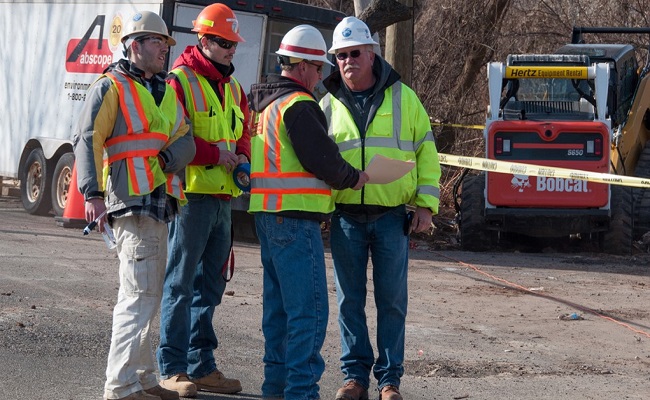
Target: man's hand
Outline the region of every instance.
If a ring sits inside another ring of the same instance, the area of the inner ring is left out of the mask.
[[[238,156],[237,154],[238,160],[237,165],[239,165],[249,163],[249,161],[247,157],[243,154],[239,154]]]
[[[432,213],[430,209],[421,207],[417,207],[415,211],[411,225],[411,232],[418,233],[428,231],[432,226]]]
[[[85,217],[87,222],[90,223],[96,219],[106,211],[106,206],[103,199],[99,198],[94,198],[85,202]],[[98,222],[98,227],[100,232],[102,232],[104,228],[103,227],[107,220],[107,216],[105,214]]]
[[[229,173],[233,171],[238,164],[240,158],[235,154],[227,150],[220,150],[220,154],[219,159],[217,165],[221,165],[225,167],[226,171]]]
[[[363,171],[359,171],[359,179],[357,183],[352,189],[355,190],[360,190],[365,184],[369,179],[369,177],[367,173]]]

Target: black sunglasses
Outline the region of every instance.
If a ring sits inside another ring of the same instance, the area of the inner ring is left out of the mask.
[[[238,42],[231,41],[218,37],[215,36],[208,39],[209,40],[215,43],[220,47],[227,50],[232,48],[236,48],[238,44]]]
[[[336,54],[336,58],[341,61],[346,60],[348,57],[348,53],[344,52],[340,53],[338,53]],[[354,50],[349,53],[349,57],[354,58],[358,58],[361,54],[361,50],[357,50],[359,49],[355,50]]]

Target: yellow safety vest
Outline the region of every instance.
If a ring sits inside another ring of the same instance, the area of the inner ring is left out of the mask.
[[[194,136],[202,138],[220,149],[235,152],[237,140],[241,138],[245,122],[243,112],[240,107],[241,97],[241,87],[233,77],[225,87],[222,105],[207,79],[186,66],[182,66],[171,71],[178,77],[185,94],[185,105],[191,121]],[[185,192],[190,193],[213,194],[225,194],[235,197],[243,193],[235,184],[232,174],[227,172],[224,166],[218,165],[188,165],[186,169]]]
[[[412,204],[438,212],[440,192],[439,190],[440,168],[437,151],[428,116],[413,90],[399,81],[385,90],[384,98],[367,130],[363,140],[350,112],[343,104],[329,93],[319,102],[328,120],[328,134],[337,144],[344,159],[357,169],[365,170],[372,157],[378,154],[391,158],[404,161],[415,160],[418,153],[416,168],[401,178],[389,184],[370,184],[363,187],[363,203],[362,192],[349,189],[332,191],[335,203],[376,205],[390,207],[406,204]]]
[[[186,201],[180,178],[174,174],[165,174],[161,167],[157,156],[167,143],[172,133],[178,130],[183,119],[183,112],[173,89],[168,84],[161,103],[158,107],[152,95],[144,86],[120,73],[106,73],[118,90],[119,102],[126,124],[126,131],[114,133],[105,143],[109,165],[122,160],[126,163],[128,180],[129,194],[133,196],[141,196],[151,193],[154,189],[162,184],[166,185],[166,193],[180,200],[183,205]]]
[[[251,194],[249,212],[277,212],[290,210],[320,213],[330,213],[335,209],[331,196],[331,188],[326,183],[304,169],[298,159],[289,139],[283,120],[283,116],[287,109],[297,102],[302,101],[314,101],[312,97],[303,92],[294,92],[277,99],[264,109],[260,116],[256,131],[251,140],[252,155],[251,166]]]

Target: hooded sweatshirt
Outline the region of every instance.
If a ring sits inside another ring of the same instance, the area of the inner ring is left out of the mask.
[[[359,179],[359,172],[340,156],[338,147],[328,136],[326,119],[318,103],[314,101],[299,101],[286,110],[283,119],[287,134],[299,161],[305,169],[335,189],[340,190],[354,187]],[[285,95],[298,91],[307,93],[313,97],[312,93],[298,82],[290,78],[274,74],[270,74],[265,83],[259,83],[252,86],[250,96],[250,106],[253,111],[260,113],[272,102]]]
[[[233,65],[222,65],[212,61],[205,56],[197,46],[188,46],[184,51],[176,60],[173,65],[172,69],[185,65],[190,68],[198,74],[204,76],[209,82],[219,99],[223,101],[224,91],[224,85],[230,82],[233,73],[235,69]],[[196,154],[190,165],[216,165],[220,157],[219,149],[198,137],[194,137],[196,148]],[[245,122],[242,134],[236,145],[235,154],[244,154],[250,161],[250,145],[249,110],[245,93],[241,92],[241,96],[240,107],[244,115]],[[184,92],[180,83],[172,73],[168,78],[168,82],[175,90],[182,104],[185,106],[185,97]]]

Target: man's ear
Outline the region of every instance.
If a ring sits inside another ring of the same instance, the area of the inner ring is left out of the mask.
[[[134,53],[138,53],[139,55],[140,50],[141,42],[134,40],[131,45],[131,52]]]

